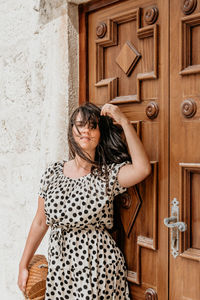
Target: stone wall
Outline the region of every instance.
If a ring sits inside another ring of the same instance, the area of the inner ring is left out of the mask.
[[[87,1],[41,0],[1,0],[0,5],[0,125],[0,197],[1,201],[0,220],[1,231],[0,242],[0,263],[1,267],[0,280],[1,300],[13,300],[24,299],[17,286],[18,265],[30,226],[37,207],[37,194],[40,177],[47,164],[55,160],[67,159],[67,125],[68,117],[73,108],[78,105],[78,11],[77,4]],[[48,234],[43,241],[37,252],[46,254]]]

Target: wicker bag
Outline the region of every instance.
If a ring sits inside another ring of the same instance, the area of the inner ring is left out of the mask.
[[[48,264],[46,259],[44,255],[34,255],[28,267],[29,274],[27,282],[26,287],[25,295],[26,299],[42,300],[45,299],[46,280],[47,276],[48,268]]]

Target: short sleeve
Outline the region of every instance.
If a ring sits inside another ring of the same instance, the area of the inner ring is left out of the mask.
[[[121,167],[129,163],[130,162],[127,161],[117,164],[114,163],[109,166],[109,174],[110,180],[109,185],[112,192],[111,192],[113,196],[117,196],[117,195],[122,193],[126,191],[128,189],[126,188],[121,186],[118,181],[118,173]]]
[[[50,164],[50,166],[49,164],[43,173],[40,180],[38,195],[39,196],[44,199],[46,199],[48,187],[51,180],[52,176],[54,173],[54,164]]]

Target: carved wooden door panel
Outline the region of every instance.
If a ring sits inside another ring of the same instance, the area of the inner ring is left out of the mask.
[[[174,246],[171,250],[170,261],[170,299],[177,300],[181,299],[188,300],[200,300],[200,191],[200,12],[200,1],[191,1],[181,1],[179,6],[176,5],[176,1],[171,1],[170,6],[170,84],[170,191],[170,195],[169,200],[177,199],[171,205],[171,209],[176,210],[179,206],[179,221],[184,222],[182,230],[187,229],[182,232],[178,231],[179,237],[179,243],[176,239],[177,232],[174,230],[174,241],[171,242],[171,247]],[[179,254],[176,259],[174,257]]]
[[[120,246],[124,253],[128,269],[128,279],[132,299],[159,299],[164,300],[168,299],[168,231],[164,226],[163,219],[168,216],[168,134],[169,68],[168,52],[169,40],[168,5],[167,1],[139,0],[140,1],[94,1],[80,8],[80,102],[87,100],[101,106],[108,102],[118,105],[131,121],[142,141],[148,153],[152,167],[152,174],[138,186],[138,190],[132,188],[117,202],[119,205],[118,209],[120,216],[118,220],[121,224],[120,235]]]

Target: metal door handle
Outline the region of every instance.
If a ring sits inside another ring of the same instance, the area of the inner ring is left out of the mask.
[[[171,246],[172,254],[175,258],[178,256],[179,252],[179,231],[183,232],[187,230],[187,224],[179,221],[179,203],[175,197],[172,201],[171,211],[171,215],[169,218],[165,218],[164,220],[164,224],[171,230]]]
[[[175,222],[177,221],[177,217],[175,216],[171,216],[173,217],[165,218],[164,220],[164,224],[169,228],[173,228],[177,227],[179,231],[183,232],[187,230],[187,224],[183,222]],[[169,223],[172,222],[174,223]]]

